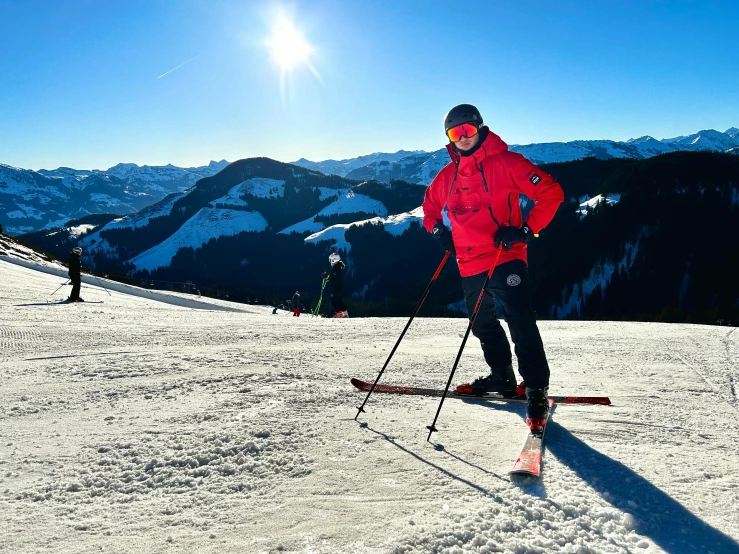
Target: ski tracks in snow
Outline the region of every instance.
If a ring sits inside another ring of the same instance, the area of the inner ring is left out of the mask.
[[[729,373],[729,379],[730,391],[733,401],[735,407],[737,404],[737,381],[739,378],[739,349],[737,346],[737,335],[735,334],[737,327],[728,332],[724,341],[726,348],[727,359],[728,359],[732,369]],[[733,334],[735,338],[731,338]]]
[[[725,445],[726,426],[737,418],[716,411],[713,392],[692,372],[679,372],[674,352],[703,369],[702,348],[718,344],[714,328],[607,322],[541,322],[542,333],[553,368],[553,392],[609,394],[615,406],[559,406],[550,423],[541,481],[514,480],[506,477],[526,434],[523,406],[459,401],[444,404],[434,439],[444,446],[435,448],[425,438],[439,399],[371,396],[360,426],[353,418],[363,398],[348,382],[352,376],[373,380],[406,321],[381,318],[337,320],[272,316],[269,311],[247,313],[185,309],[116,293],[105,305],[33,306],[58,285],[58,279],[16,266],[2,267],[9,296],[0,299],[2,318],[0,372],[5,378],[0,394],[0,548],[3,552],[72,551],[159,552],[348,553],[563,553],[690,552],[693,541],[715,552],[738,552],[736,453]],[[436,386],[446,381],[466,320],[418,318],[387,369],[383,382]],[[485,363],[474,340],[464,353],[457,376],[459,382],[482,373]],[[736,341],[722,332],[728,354],[736,356]],[[722,346],[717,371],[728,371]],[[105,292],[89,289],[90,299]],[[718,373],[705,375],[718,383]]]
[[[739,364],[736,359],[736,341],[731,338],[735,335],[736,327],[718,339],[721,345],[709,346],[715,348],[715,352],[705,352],[706,346],[702,345],[692,336],[684,337],[695,346],[687,352],[684,346],[684,340],[668,342],[662,335],[660,339],[665,346],[667,352],[681,361],[683,365],[687,367],[699,376],[711,389],[713,393],[727,403],[730,407],[739,412],[739,405],[735,385],[735,376]],[[691,360],[687,359],[690,354],[697,359]],[[715,385],[714,380],[725,382]],[[722,350],[725,355],[725,359],[721,359]],[[709,373],[713,379],[709,378]]]

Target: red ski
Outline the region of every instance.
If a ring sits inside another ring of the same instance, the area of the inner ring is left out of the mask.
[[[512,469],[509,474],[526,475],[539,477],[541,472],[541,462],[543,447],[543,439],[546,426],[550,418],[552,409],[555,401],[550,396],[549,401],[549,410],[546,421],[539,431],[531,431],[528,436],[520,453]]]
[[[399,394],[441,397],[444,393],[443,389],[437,389],[423,388],[411,386],[404,386],[379,384],[375,387],[374,392],[382,393]],[[549,398],[558,403],[569,404],[582,404],[611,405],[611,400],[605,396],[550,396]],[[526,402],[526,395],[519,394],[510,398],[504,396],[498,393],[488,393],[480,396],[471,394],[460,393],[451,389],[447,394],[447,397],[454,398],[466,398],[514,402]],[[373,384],[352,377],[351,382],[357,389],[364,391],[369,391]]]

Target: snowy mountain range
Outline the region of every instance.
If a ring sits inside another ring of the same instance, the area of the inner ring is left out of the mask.
[[[96,258],[119,261],[130,264],[134,269],[151,271],[170,266],[175,255],[183,248],[198,249],[210,241],[243,233],[271,232],[278,235],[302,237],[314,233],[318,239],[323,230],[336,224],[355,222],[375,217],[383,218],[394,212],[403,212],[417,207],[425,188],[416,184],[367,182],[358,184],[345,178],[324,175],[316,171],[263,158],[253,158],[235,162],[219,173],[199,181],[189,189],[171,194],[164,199],[136,213],[114,219],[99,227],[85,229],[89,232],[79,240],[85,251],[85,256],[93,266]],[[70,236],[78,230],[78,226],[67,230]]]
[[[172,166],[140,166],[128,163],[114,166],[106,170],[80,170],[63,167],[53,170],[32,171],[0,164],[0,223],[11,235],[61,227],[65,222],[91,214],[107,213],[121,215],[133,213],[162,199],[168,194],[185,190],[202,178],[213,175],[229,164],[224,159],[201,167],[183,168]],[[732,127],[722,133],[714,130],[706,130],[690,135],[659,140],[646,136],[622,142],[607,140],[581,140],[564,143],[545,143],[510,146],[511,150],[520,152],[537,164],[570,161],[587,157],[602,159],[619,158],[644,159],[674,151],[714,151],[739,153],[739,129]],[[399,150],[394,153],[376,153],[349,159],[314,162],[302,158],[292,164],[314,171],[358,181],[381,181],[400,180],[427,185],[449,160],[446,148],[433,152]]]
[[[643,159],[670,152],[681,151],[704,151],[739,152],[739,129],[732,127],[722,133],[714,130],[704,130],[694,134],[659,140],[646,136],[622,142],[609,140],[580,140],[568,142],[540,143],[525,145],[510,145],[510,150],[519,152],[536,164],[562,162],[591,157],[601,159],[620,158]],[[377,153],[359,158],[337,161],[332,159],[314,163],[301,158],[293,164],[353,179],[376,179],[381,180],[400,179],[416,183],[429,184],[433,178],[450,160],[445,147],[435,152],[416,151],[411,153],[400,151],[394,154]],[[372,157],[376,158],[368,163],[362,163]]]
[[[187,189],[200,179],[214,174],[228,165],[228,161],[222,160],[201,167],[183,168],[170,165],[162,166],[139,166],[135,164],[119,164],[106,170],[80,170],[64,167],[53,170],[27,170],[0,164],[0,222],[8,233],[15,234],[33,231],[44,228],[56,228],[70,220],[90,214],[108,213],[121,215],[133,213],[160,200],[169,194]]]
[[[376,153],[343,160],[327,160],[320,162],[312,162],[304,158],[292,163],[296,165],[324,173],[345,176],[353,170],[369,165],[377,163],[394,163],[406,157],[418,154],[427,154],[422,151],[409,151],[401,150],[394,153]]]

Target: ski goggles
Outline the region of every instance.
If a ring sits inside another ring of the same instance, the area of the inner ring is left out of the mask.
[[[476,125],[469,123],[463,123],[447,130],[446,133],[449,139],[453,142],[458,142],[462,137],[470,138],[478,133],[478,129]]]

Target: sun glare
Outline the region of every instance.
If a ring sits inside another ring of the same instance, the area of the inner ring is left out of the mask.
[[[271,52],[272,61],[284,71],[290,71],[297,65],[301,63],[308,64],[308,59],[312,51],[311,47],[291,22],[287,20],[280,20],[274,28],[272,35],[268,41],[268,46]]]

